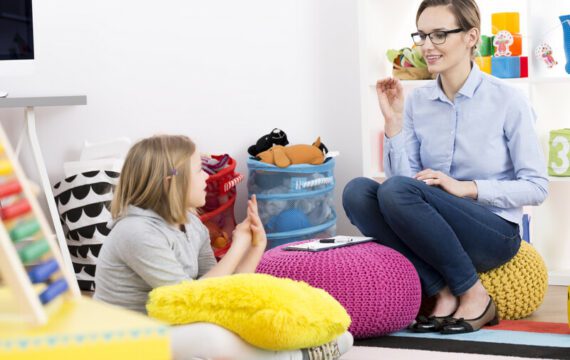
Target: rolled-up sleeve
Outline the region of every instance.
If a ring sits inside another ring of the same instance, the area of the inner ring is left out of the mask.
[[[390,138],[384,136],[384,167],[387,177],[399,175],[411,177],[421,170],[421,164],[419,152],[419,148],[420,144],[415,134],[412,115],[412,110],[413,94],[405,99],[404,121],[402,131],[398,134]]]

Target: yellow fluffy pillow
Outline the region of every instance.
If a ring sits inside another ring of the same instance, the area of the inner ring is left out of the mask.
[[[314,288],[303,282],[278,278],[263,274],[239,274],[230,276],[206,279],[157,288],[150,293],[147,308],[149,316],[173,324],[185,324],[199,322],[207,322],[216,324],[237,334],[247,342],[260,348],[271,350],[282,350],[297,349],[321,345],[338,337],[348,329],[351,321],[344,307],[324,290]]]

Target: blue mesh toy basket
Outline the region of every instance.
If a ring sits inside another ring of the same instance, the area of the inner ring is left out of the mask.
[[[287,243],[299,240],[332,236],[336,234],[336,212],[334,206],[334,189],[335,185],[334,172],[335,160],[330,158],[320,165],[300,164],[282,168],[250,158],[247,163],[248,167],[248,191],[250,196],[255,194],[257,198],[260,217],[266,231],[268,239],[268,249]]]

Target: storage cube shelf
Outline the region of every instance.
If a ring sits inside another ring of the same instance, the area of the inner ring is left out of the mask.
[[[570,127],[570,101],[560,102],[561,94],[570,94],[570,75],[565,72],[566,61],[562,28],[559,15],[570,14],[570,7],[567,0],[547,0],[541,1],[521,0],[476,0],[481,10],[482,25],[482,35],[492,36],[492,13],[519,12],[519,32],[522,37],[522,56],[528,56],[528,78],[503,79],[529,97],[538,118],[536,128],[546,159],[548,158],[548,142],[550,130]],[[410,34],[416,30],[415,17],[420,0],[403,0],[396,2],[388,2],[381,0],[360,0],[359,19],[361,86],[361,107],[362,155],[364,176],[379,178],[385,177],[380,167],[380,151],[379,134],[383,129],[383,119],[378,105],[375,85],[377,80],[391,75],[391,65],[385,55],[387,49],[397,49],[412,45]],[[551,177],[551,195],[541,207],[533,208],[532,233],[533,243],[544,258],[551,273],[551,284],[570,284],[570,225],[563,217],[570,212],[570,197],[570,178]],[[534,53],[537,46],[544,42],[550,45],[558,65],[550,69]],[[431,80],[401,81],[406,94]]]

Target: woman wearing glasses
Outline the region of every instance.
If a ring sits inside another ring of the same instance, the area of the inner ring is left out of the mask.
[[[533,127],[535,115],[525,97],[502,81],[481,72],[473,61],[480,35],[480,14],[475,0],[424,0],[419,7],[416,18],[417,31],[412,36],[414,43],[421,48],[430,72],[438,74],[437,80],[415,90],[404,100],[403,88],[398,80],[390,78],[378,81],[377,90],[380,107],[385,123],[384,163],[388,179],[381,184],[366,178],[353,179],[346,187],[343,196],[343,205],[350,220],[364,235],[378,238],[379,242],[404,254],[414,265],[420,277],[424,294],[435,299],[435,306],[430,317],[419,317],[409,328],[417,332],[436,331],[446,334],[476,331],[486,324],[495,324],[498,320],[495,304],[479,280],[477,273],[487,271],[509,261],[517,252],[520,245],[519,226],[522,216],[522,206],[539,204],[547,197],[548,187],[545,162]]]

